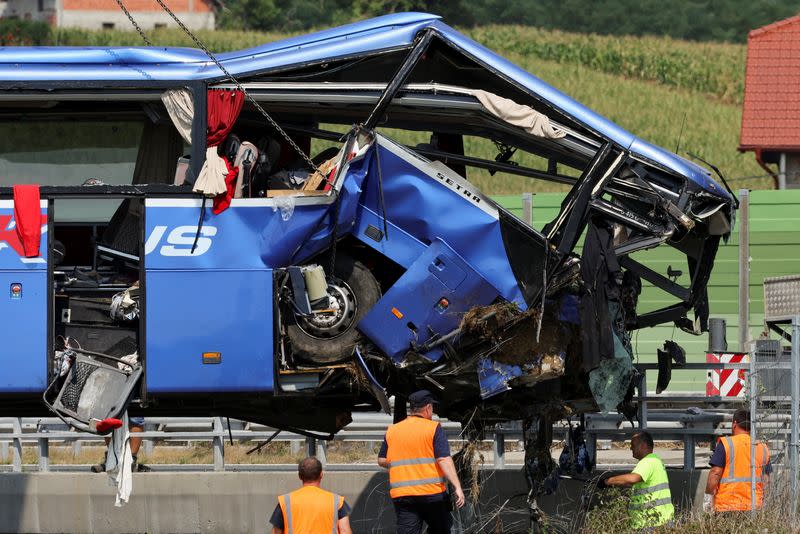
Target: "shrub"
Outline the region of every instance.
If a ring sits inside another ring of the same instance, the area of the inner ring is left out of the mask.
[[[15,19],[0,19],[0,45],[7,46],[24,46],[49,44],[50,36],[50,28],[47,24],[43,22]]]

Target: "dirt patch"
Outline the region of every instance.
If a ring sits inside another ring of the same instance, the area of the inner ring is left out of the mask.
[[[460,326],[463,333],[479,338],[494,340],[496,335],[507,325],[517,317],[523,314],[515,304],[511,303],[501,303],[488,306],[481,306],[470,309],[463,317]]]
[[[566,342],[562,333],[562,328],[553,315],[546,312],[541,327],[537,342],[537,332],[539,325],[540,309],[533,309],[522,312],[507,303],[483,307],[474,308],[465,315],[461,326],[464,333],[487,340],[492,346],[485,354],[496,362],[507,364],[525,366],[533,366],[530,370],[532,374],[542,377],[549,375],[557,376],[563,373]]]

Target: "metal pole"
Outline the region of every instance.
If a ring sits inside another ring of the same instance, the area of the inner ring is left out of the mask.
[[[751,445],[750,450],[751,468],[750,479],[751,501],[751,514],[755,515],[756,511],[756,464],[757,460],[756,455],[756,412],[757,408],[756,399],[756,382],[757,378],[755,360],[754,354],[749,354],[749,372],[748,381],[750,401],[750,435]]]
[[[18,438],[14,438],[12,441],[12,472],[22,472],[22,441]],[[14,418],[12,421],[12,429],[13,433],[19,435],[22,433],[21,420],[20,418]]]
[[[793,522],[793,526],[796,518],[798,494],[798,446],[799,435],[798,434],[798,417],[800,417],[800,410],[797,403],[800,402],[800,316],[794,316],[792,320],[792,349],[791,372],[791,441],[790,448],[791,504],[791,515]]]
[[[647,422],[648,416],[647,395],[647,391],[646,370],[642,369],[638,387],[640,397],[639,406],[640,430],[646,430],[648,426]]]
[[[317,442],[316,438],[308,437],[306,439],[306,455],[310,457],[316,455],[317,446],[316,442]]]
[[[533,210],[532,212],[533,204],[533,193],[522,193],[522,200],[523,220],[531,226],[533,226]]]
[[[749,322],[750,300],[749,295],[750,273],[749,206],[749,191],[742,188],[739,192],[739,199],[740,203],[739,212],[739,294],[738,298],[739,302],[739,350],[744,353],[747,349],[747,344],[750,339],[749,330]]]
[[[505,466],[504,458],[505,450],[505,439],[502,430],[495,428],[493,443],[494,463],[494,469],[503,469]]]
[[[50,472],[49,457],[49,438],[38,438],[39,458],[39,471],[44,472]]]
[[[214,464],[214,471],[225,471],[224,452],[224,441],[225,443],[224,429],[222,417],[215,417],[213,421],[213,426],[214,436],[213,440]]]
[[[327,441],[319,440],[316,445],[316,453],[315,455],[322,465],[325,466],[327,463]]]
[[[695,459],[694,436],[687,434],[684,437],[684,460],[683,471],[690,471],[694,470],[695,464]]]

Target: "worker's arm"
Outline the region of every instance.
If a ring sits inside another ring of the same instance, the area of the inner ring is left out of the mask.
[[[388,445],[386,440],[384,437],[378,456],[378,465],[383,468],[387,469],[390,467],[390,463],[387,459],[388,449]]]
[[[629,473],[611,477],[605,480],[605,484],[608,486],[631,486],[637,483],[642,482],[642,476],[636,473]]]
[[[273,526],[272,530],[272,534],[283,534],[284,530]]]
[[[711,495],[716,495],[720,482],[723,471],[723,467],[713,466],[710,471],[708,476],[706,488],[704,493]]]
[[[350,517],[346,516],[339,519],[337,524],[338,526],[338,534],[353,534],[350,525],[349,518]]]
[[[444,474],[447,481],[454,487],[456,495],[456,501],[455,503],[457,508],[461,508],[465,503],[465,498],[452,457],[448,456],[447,457],[435,458],[438,464]]]

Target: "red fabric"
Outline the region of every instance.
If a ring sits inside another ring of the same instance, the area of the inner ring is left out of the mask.
[[[14,204],[14,213],[17,235],[21,242],[25,257],[38,257],[41,234],[42,219],[40,207],[40,194],[38,185],[25,185],[19,184],[13,186]]]
[[[112,418],[106,418],[96,424],[96,428],[97,432],[101,434],[105,434],[110,432],[122,426],[122,421],[118,419]]]
[[[241,111],[244,101],[244,93],[238,90],[208,90],[207,95],[207,147],[216,146],[223,142],[230,133]],[[227,192],[216,196],[213,201],[213,213],[217,215],[229,207],[234,194],[236,178],[238,174],[238,167],[233,167],[227,158],[223,157],[229,172],[225,179]]]
[[[228,135],[231,131],[241,111],[244,101],[244,95],[241,91],[235,90],[231,91],[225,90],[208,90],[207,95],[207,147],[211,147],[219,145]]]
[[[213,200],[213,205],[212,212],[216,215],[226,210],[230,205],[235,192],[235,186],[238,175],[239,169],[237,166],[233,166],[228,160],[228,159],[223,156],[228,172],[225,180],[227,191],[228,192],[217,195]]]
[[[755,150],[759,149],[776,151],[797,150],[800,146],[800,15],[751,31],[749,35],[745,79],[745,85],[740,143],[739,150]]]

